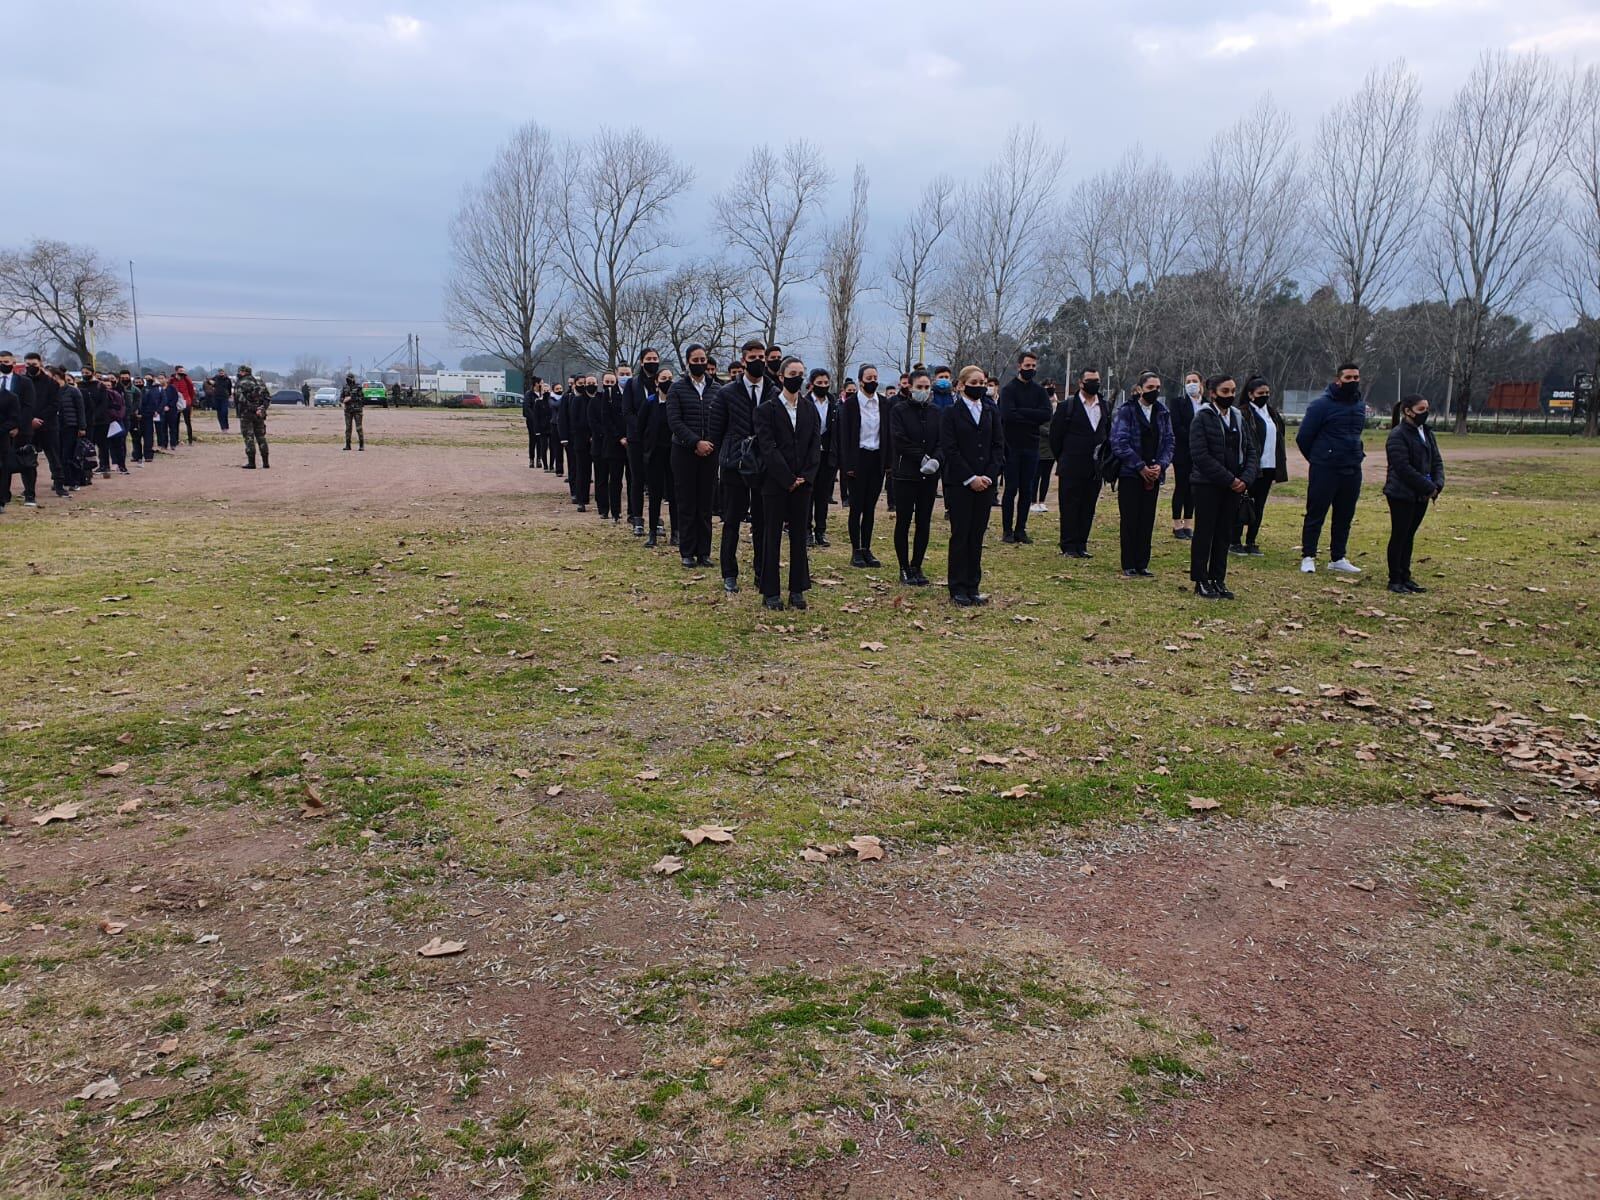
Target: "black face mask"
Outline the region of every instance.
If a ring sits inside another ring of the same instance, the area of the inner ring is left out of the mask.
[[[878,386],[877,381],[862,381],[860,385],[860,390],[870,396],[876,393]]]
[[[593,397],[592,396],[596,395],[598,390],[596,385],[586,385],[582,389],[585,395]]]
[[[1356,399],[1359,395],[1360,386],[1358,381],[1354,382],[1342,383],[1338,385],[1338,390],[1341,397],[1348,400]]]
[[[31,376],[37,376],[42,373],[39,364],[29,364],[26,368],[26,372]]]
[[[1270,393],[1251,397],[1251,403],[1258,407],[1266,406],[1270,398]]]
[[[641,373],[644,378],[648,380],[654,380],[659,373],[660,363],[655,363],[646,362],[641,364]]]
[[[689,362],[688,367],[690,374],[699,377],[704,375],[707,368],[705,363],[701,363]]]
[[[658,376],[657,383],[657,390],[664,395],[670,390],[672,380],[661,380]]]
[[[1081,391],[1086,396],[1093,397],[1098,395],[1100,391],[1100,380],[1084,380],[1081,385]]]
[[[1023,369],[1018,372],[1019,378],[1025,382],[1031,382],[1034,378],[1036,374],[1036,369]]]
[[[1152,404],[1159,398],[1159,389],[1151,389],[1143,392],[1142,395],[1145,403]]]
[[[745,364],[745,374],[753,380],[759,380],[764,377],[766,365],[764,360],[756,359]]]
[[[1428,412],[1423,412],[1419,413],[1413,413],[1411,418],[1414,424],[1420,428],[1426,425],[1428,418]]]
[[[987,396],[987,391],[986,387],[979,385],[964,386],[963,392],[967,399],[975,402],[984,400]]]
[[[812,390],[814,395],[819,398],[826,398],[828,394],[828,389],[826,385],[820,384],[815,384]]]
[[[1230,409],[1234,401],[1234,397],[1218,394],[1213,397],[1214,402],[1219,409],[1224,410]]]
[[[798,375],[784,376],[781,382],[783,389],[791,394],[798,394],[803,385],[803,378]]]

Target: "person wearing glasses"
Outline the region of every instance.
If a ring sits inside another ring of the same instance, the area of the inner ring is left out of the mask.
[[[1207,600],[1234,599],[1226,584],[1230,537],[1240,502],[1245,498],[1259,468],[1260,451],[1255,442],[1253,425],[1234,408],[1238,385],[1230,375],[1214,375],[1206,381],[1204,401],[1195,415],[1190,437],[1195,516],[1189,573],[1197,595]]]

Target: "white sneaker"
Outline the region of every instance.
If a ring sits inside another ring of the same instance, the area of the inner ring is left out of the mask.
[[[1314,557],[1302,557],[1299,570],[1303,573],[1315,573],[1316,567],[1316,561]]]
[[[1362,574],[1362,569],[1356,566],[1346,558],[1329,563],[1327,570],[1345,574]]]
[[[1030,506],[1030,512],[1036,514],[1044,513],[1048,511],[1046,505],[1042,503],[1036,503]]]

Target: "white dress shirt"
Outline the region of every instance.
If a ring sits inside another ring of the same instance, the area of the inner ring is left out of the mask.
[[[1087,397],[1080,392],[1079,399],[1091,428],[1097,430],[1101,419],[1102,411],[1098,397]]]
[[[1272,471],[1276,469],[1277,429],[1267,405],[1258,406],[1252,403],[1252,408],[1264,424],[1265,431],[1259,465],[1265,470]]]
[[[861,417],[859,445],[861,449],[872,450],[879,450],[880,440],[881,414],[877,395],[870,396],[861,392],[859,399]]]

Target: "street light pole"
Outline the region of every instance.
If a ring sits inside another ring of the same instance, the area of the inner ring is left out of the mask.
[[[926,368],[926,336],[928,325],[933,315],[928,312],[919,312],[917,316],[919,327],[919,354],[918,361]]]
[[[142,375],[142,354],[140,348],[136,289],[134,281],[133,260],[129,259],[130,292],[136,347],[136,371]]]

